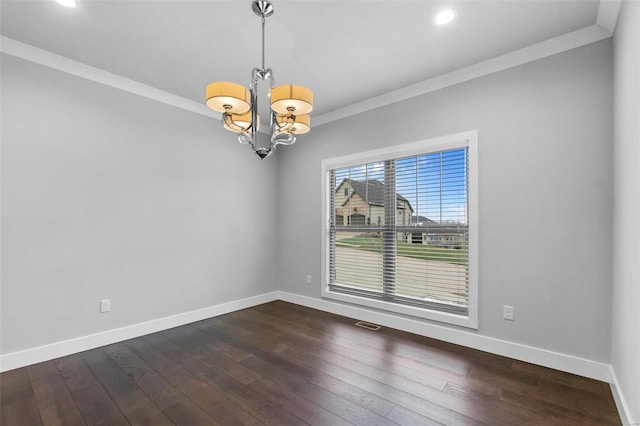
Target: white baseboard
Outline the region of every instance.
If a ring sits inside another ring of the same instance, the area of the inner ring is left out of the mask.
[[[470,332],[437,325],[381,312],[339,303],[323,299],[317,299],[286,292],[278,291],[278,299],[298,304],[320,310],[374,323],[388,327],[468,347],[503,356],[610,383],[613,381],[610,365],[573,356],[498,339],[480,335]]]
[[[130,339],[194,322],[269,302],[277,299],[277,292],[272,292],[191,311],[128,326],[63,341],[6,354],[0,355],[0,372],[7,371],[45,361]]]
[[[623,424],[634,425],[629,408],[619,386],[615,372],[610,365],[573,356],[475,334],[470,332],[437,325],[331,301],[303,296],[283,291],[276,291],[255,296],[128,326],[24,350],[0,355],[0,372],[7,371],[45,361],[115,343],[239,310],[276,300],[281,300],[340,315],[367,321],[400,330],[484,351],[610,383],[613,396]]]
[[[615,371],[611,365],[610,369],[611,371],[610,373],[612,377],[612,381],[610,384],[611,391],[619,414],[623,425],[639,425],[639,423],[632,418],[631,412],[624,396],[622,393]]]

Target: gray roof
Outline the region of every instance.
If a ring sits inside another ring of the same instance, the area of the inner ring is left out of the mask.
[[[424,216],[419,215],[417,216],[412,216],[411,219],[412,224],[422,223],[431,224],[437,224],[437,222]]]
[[[351,179],[344,179],[342,183],[337,187],[339,188],[345,182],[350,184],[353,189],[351,196],[355,193],[359,195],[362,199],[367,201],[370,204],[382,206],[384,205],[384,192],[385,184],[379,181],[374,179],[364,181],[358,181]],[[403,201],[407,202],[411,211],[414,211],[409,201],[399,193],[396,193],[397,200]],[[397,207],[402,208],[399,204]]]

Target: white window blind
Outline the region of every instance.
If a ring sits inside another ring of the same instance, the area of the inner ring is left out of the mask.
[[[327,262],[328,291],[345,295],[462,316],[468,316],[470,303],[469,164],[469,146],[465,144],[459,147],[424,152],[413,155],[348,165],[327,169],[327,211],[328,215]]]

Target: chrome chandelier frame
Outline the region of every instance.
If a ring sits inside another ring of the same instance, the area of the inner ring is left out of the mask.
[[[233,118],[233,115],[227,112],[223,113],[223,120],[228,127],[238,132],[238,141],[242,144],[249,144],[257,155],[263,159],[272,154],[278,144],[291,145],[296,142],[296,135],[289,132],[294,125],[296,116],[292,114],[287,115],[285,123],[281,125],[277,120],[277,115],[275,111],[270,111],[270,126],[271,134],[269,147],[258,146],[257,141],[259,124],[258,111],[258,86],[259,80],[268,81],[271,90],[275,85],[272,70],[254,68],[252,71],[252,78],[250,86],[251,100],[251,122],[245,127],[236,123]]]
[[[265,67],[265,18],[273,15],[274,7],[270,2],[265,0],[255,0],[252,5],[253,12],[261,18],[262,34],[262,68],[253,68],[249,87],[250,95],[250,122],[243,121],[237,122],[239,116],[231,112],[231,106],[224,106],[225,110],[222,119],[227,129],[238,133],[238,141],[243,144],[248,144],[260,158],[264,159],[273,153],[277,145],[292,145],[296,140],[296,121],[295,108],[287,107],[288,114],[279,114],[270,108],[270,138],[268,148],[264,140],[262,145],[258,144],[259,123],[258,108],[258,90],[260,81],[268,82],[270,94],[275,85],[272,69]],[[309,119],[307,115],[303,124],[308,132]]]

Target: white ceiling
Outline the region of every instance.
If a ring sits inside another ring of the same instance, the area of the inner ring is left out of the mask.
[[[277,84],[291,83],[311,87],[315,96],[314,116],[325,115],[342,108],[512,52],[595,25],[599,17],[599,0],[423,1],[302,1],[273,0],[276,13],[266,20],[266,66],[273,70]],[[52,1],[2,0],[0,4],[0,31],[3,36],[201,103],[207,83],[221,79],[248,85],[252,68],[261,66],[260,39],[260,19],[251,12],[251,1],[109,1],[79,0],[76,9],[65,8]],[[457,9],[457,20],[440,28],[432,24],[434,14],[445,7]]]

